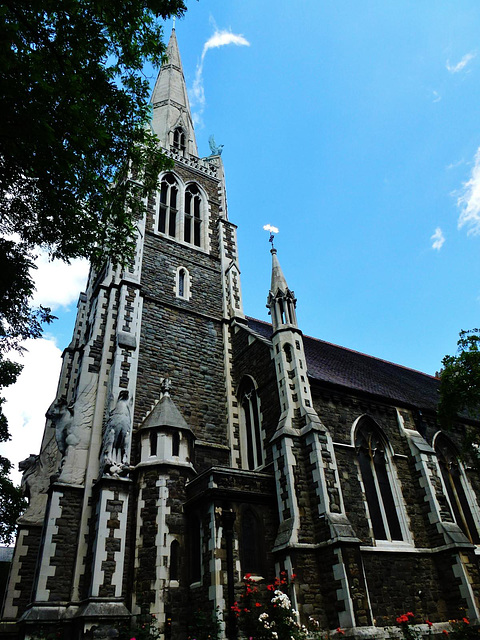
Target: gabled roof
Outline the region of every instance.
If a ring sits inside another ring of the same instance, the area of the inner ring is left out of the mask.
[[[412,406],[420,409],[437,410],[439,380],[433,376],[330,343],[304,335],[303,339],[309,377],[320,382],[332,384],[348,390],[371,394],[407,406]],[[272,334],[272,324],[246,317],[249,328],[264,338],[270,339]]]

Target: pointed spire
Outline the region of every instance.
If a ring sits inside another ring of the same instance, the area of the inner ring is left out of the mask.
[[[184,131],[186,152],[193,155],[198,156],[197,147],[185,80],[176,36],[174,28],[172,31],[166,52],[167,60],[160,69],[153,92],[151,100],[153,107],[153,116],[152,127],[154,132],[158,137],[162,146],[168,150],[173,143],[173,130],[179,127]]]
[[[279,290],[284,293],[286,293],[288,286],[279,262],[277,255],[277,251],[273,246],[271,250],[272,258],[272,268],[271,287],[270,289],[273,294],[276,294]]]
[[[289,289],[279,262],[277,256],[277,250],[272,246],[271,252],[272,256],[272,269],[271,286],[267,301],[267,308],[269,308],[272,319],[273,330],[275,331],[281,327],[297,327],[296,312],[295,313],[296,299],[293,291]]]

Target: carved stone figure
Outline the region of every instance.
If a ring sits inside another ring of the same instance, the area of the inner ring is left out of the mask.
[[[223,150],[224,145],[217,145],[215,142],[214,136],[212,134],[209,138],[209,144],[211,152],[211,155],[221,155]]]
[[[19,463],[18,467],[23,473],[21,481],[21,489],[24,496],[28,501],[28,506],[26,510],[19,519],[19,523],[40,524],[43,520],[44,512],[47,499],[47,493],[49,482],[48,474],[43,467],[40,456],[32,454],[29,457]]]
[[[129,390],[122,390],[119,394],[117,402],[114,408],[110,413],[104,432],[101,459],[101,467],[104,474],[118,476],[127,474],[129,469],[128,464],[130,449],[133,398],[130,398]]]
[[[68,404],[63,400],[55,402],[47,412],[47,417],[51,420],[55,430],[55,436],[59,452],[62,457],[59,472],[58,482],[80,485],[84,482],[95,402],[95,386],[91,383],[78,392],[76,402]]]

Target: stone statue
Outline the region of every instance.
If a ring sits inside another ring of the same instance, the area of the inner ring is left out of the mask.
[[[222,153],[224,145],[216,145],[214,137],[214,135],[209,136],[209,144],[212,156],[219,155],[219,157]]]
[[[24,496],[28,501],[28,506],[24,513],[19,518],[19,524],[27,523],[32,524],[42,524],[47,500],[47,493],[49,485],[49,478],[48,469],[45,469],[42,463],[40,455],[29,454],[30,456],[18,464],[19,471],[23,472],[21,483],[21,489]]]
[[[131,432],[133,398],[130,398],[129,390],[122,390],[119,394],[117,402],[114,408],[110,413],[108,418],[103,437],[101,457],[101,468],[104,475],[112,475],[117,477],[121,475],[126,475],[130,469],[128,464],[129,460]]]
[[[68,404],[64,399],[54,402],[47,412],[47,417],[51,420],[55,430],[55,436],[58,448],[62,458],[59,471],[58,482],[70,484],[82,485],[84,481],[88,455],[95,402],[96,388],[92,381],[78,392],[76,400]]]

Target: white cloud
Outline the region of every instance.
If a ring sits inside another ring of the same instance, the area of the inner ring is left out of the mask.
[[[263,229],[271,232],[272,233],[279,233],[279,229],[276,227],[269,224],[267,224],[263,226]]]
[[[50,261],[46,252],[41,252],[39,256],[35,261],[38,268],[32,273],[36,286],[36,291],[33,298],[33,304],[46,306],[50,307],[54,310],[60,307],[65,307],[77,301],[79,293],[85,286],[86,280],[88,275],[89,265],[88,261],[84,259],[73,259],[69,265],[59,260]]]
[[[196,125],[201,121],[201,116],[205,107],[205,96],[203,84],[203,67],[206,54],[209,49],[217,48],[232,44],[238,46],[250,46],[250,43],[240,34],[235,34],[227,30],[219,30],[216,28],[214,34],[205,42],[200,61],[197,65],[195,77],[191,93],[191,98],[192,106],[197,107],[193,114],[193,119]]]
[[[440,227],[436,227],[434,234],[431,236],[431,240],[433,241],[432,245],[432,249],[437,250],[439,251],[442,247],[445,241],[445,238],[443,233]]]
[[[441,101],[442,98],[438,92],[434,90],[433,93],[433,98],[434,96],[433,102],[436,103],[440,101]]]
[[[55,397],[61,365],[61,350],[56,346],[54,338],[42,338],[23,342],[27,350],[22,356],[16,352],[9,352],[8,358],[24,365],[24,369],[15,384],[2,390],[2,395],[7,399],[3,407],[9,424],[9,430],[12,436],[10,441],[0,444],[0,454],[8,458],[14,466],[11,476],[14,483],[19,484],[21,475],[18,471],[18,462],[26,458],[31,453],[38,454],[45,424],[45,413]]]
[[[461,192],[457,200],[457,206],[461,209],[458,221],[458,228],[468,227],[468,235],[480,235],[480,146],[477,150],[474,163],[469,180],[463,184]]]
[[[468,63],[476,57],[476,52],[471,52],[464,55],[462,59],[456,64],[451,64],[448,59],[446,65],[447,70],[451,73],[457,73],[461,71],[466,67]]]

